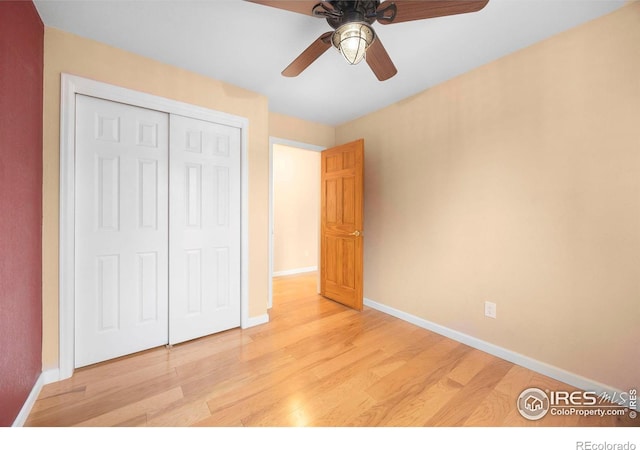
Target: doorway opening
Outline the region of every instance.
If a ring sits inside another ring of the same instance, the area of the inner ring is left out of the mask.
[[[320,152],[326,148],[309,144],[270,137],[270,152],[269,239],[269,291],[268,308],[272,308],[273,296],[273,277],[318,271],[320,258],[319,253],[320,243],[320,179],[321,163]]]

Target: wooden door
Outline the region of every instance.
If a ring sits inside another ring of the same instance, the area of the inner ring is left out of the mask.
[[[321,167],[321,295],[357,310],[362,310],[363,304],[363,213],[364,165],[364,140],[358,140],[322,152]]]
[[[240,259],[241,199],[240,159],[241,137],[238,128],[171,114],[170,121],[170,163],[169,228],[170,280],[169,343],[174,344],[240,326],[240,281],[241,263]]]
[[[76,131],[75,298],[75,367],[80,367],[168,343],[168,292],[167,277],[168,267],[167,230],[168,214],[168,116],[164,113],[86,96],[78,95],[76,99],[77,114]]]

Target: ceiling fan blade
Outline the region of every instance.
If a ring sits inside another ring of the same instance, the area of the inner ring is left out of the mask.
[[[367,50],[365,60],[376,76],[379,81],[384,81],[394,76],[397,72],[396,68],[378,36],[376,38]]]
[[[307,15],[315,16],[313,12],[314,7],[320,3],[323,3],[322,0],[245,0],[250,2],[267,6],[273,7]]]
[[[378,22],[384,25],[417,20],[426,19],[444,16],[476,12],[484,8],[489,0],[394,0],[392,1],[384,1],[378,8]],[[395,8],[391,7],[395,3]]]
[[[289,77],[296,77],[331,47],[331,38],[334,32],[330,31],[323,34],[308,47],[288,66],[283,70],[282,75]]]

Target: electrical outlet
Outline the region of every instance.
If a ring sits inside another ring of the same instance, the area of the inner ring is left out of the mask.
[[[491,302],[485,301],[485,316],[488,317],[493,318],[497,318],[497,306],[495,303]]]

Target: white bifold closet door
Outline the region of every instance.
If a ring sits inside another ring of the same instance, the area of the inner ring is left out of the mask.
[[[173,344],[238,326],[240,320],[240,129],[85,96],[76,95],[75,262],[75,367],[80,367],[169,343]]]

